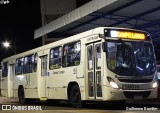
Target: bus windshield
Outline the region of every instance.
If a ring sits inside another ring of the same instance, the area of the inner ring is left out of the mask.
[[[110,70],[120,76],[150,76],[155,73],[156,67],[155,58],[153,48],[151,43],[147,42],[138,42],[132,41],[134,42],[124,41],[108,41],[110,42],[106,42],[107,46],[107,65],[109,69]]]

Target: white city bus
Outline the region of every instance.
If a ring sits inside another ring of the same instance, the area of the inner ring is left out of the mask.
[[[7,97],[14,97],[19,98],[19,102],[22,104],[26,103],[29,100],[35,99],[44,100],[68,100],[74,106],[80,106],[83,101],[118,101],[132,99],[148,99],[157,98],[157,84],[156,67],[155,56],[151,39],[150,35],[146,32],[137,30],[121,28],[109,27],[99,27],[61,40],[17,55],[12,56],[3,60],[2,63],[2,84],[1,94]]]

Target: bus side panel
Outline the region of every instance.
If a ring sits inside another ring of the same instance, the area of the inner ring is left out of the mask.
[[[8,97],[8,90],[6,89],[1,89],[1,95],[7,97]]]
[[[52,88],[49,88],[48,91],[48,99],[54,99],[54,90],[56,89]]]
[[[59,69],[55,69],[47,71],[49,72],[49,75],[47,79],[48,83],[48,86],[46,86],[48,90],[49,93],[48,96],[49,99],[68,99],[68,93],[70,93],[71,92],[67,92],[68,87],[69,83],[73,83],[73,82],[78,84],[81,92],[82,101],[83,100],[85,99],[85,91],[84,72],[85,68],[84,64],[85,56],[84,52],[85,50],[85,45],[81,43],[81,56],[80,60],[81,60],[79,65],[78,66],[62,67]]]
[[[50,69],[48,79],[48,83],[47,85],[49,86],[46,86],[49,92],[49,97],[47,98],[52,99],[67,99],[67,86],[70,80],[71,82],[72,78],[72,74],[71,72],[73,72],[70,70],[73,70],[73,67],[67,67],[69,68],[64,68],[63,70],[63,68],[51,70]],[[76,75],[75,76],[76,78]]]
[[[37,89],[25,89],[25,97],[28,98],[38,98],[37,91]]]
[[[26,76],[24,75],[15,75],[14,82],[14,97],[18,97],[18,90],[19,86],[23,86],[23,88],[25,88],[26,80]]]
[[[37,85],[37,72],[32,72],[34,73],[30,73],[25,75],[26,77],[26,83],[24,87],[25,87],[25,97],[28,98],[38,98]]]
[[[84,45],[83,40],[81,40],[81,56],[80,61],[81,59],[80,65],[77,66],[77,76],[80,89],[81,95],[81,100],[86,100],[86,93],[85,84],[86,86],[85,81],[86,75],[85,74],[86,72],[85,71],[87,67],[86,68],[87,64],[84,63],[86,63],[85,60],[86,56],[85,43]]]
[[[55,100],[56,99],[67,99],[67,93],[66,92],[67,88],[59,87],[61,88],[54,88],[53,95]]]
[[[50,74],[48,78],[48,86],[46,86],[49,93],[48,94],[48,98],[51,99],[68,99],[68,94],[67,96],[68,92],[67,94],[68,85],[70,82],[74,82],[78,83],[78,84],[80,88],[81,94],[83,101],[85,98],[85,91],[84,82],[84,78],[81,78],[77,79],[76,72],[74,75],[74,72],[77,67],[75,66],[73,67],[69,67],[62,69],[50,70],[49,72]],[[63,74],[57,74],[61,72],[62,72],[63,70]],[[52,74],[53,73],[55,74]]]
[[[85,83],[84,78],[80,78],[82,79],[78,79],[78,82],[80,90],[81,96],[81,100],[86,100],[86,94]]]
[[[3,77],[1,80],[1,95],[4,95],[2,96],[8,97],[8,77]]]
[[[18,98],[18,89],[14,89],[13,93],[15,94],[13,94],[15,98]]]

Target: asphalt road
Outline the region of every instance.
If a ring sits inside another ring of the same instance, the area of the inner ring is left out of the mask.
[[[11,106],[12,110],[1,110],[0,112],[11,113],[17,113],[21,112],[26,113],[24,112],[29,113],[35,112],[42,113],[79,113],[150,113],[154,112],[155,113],[159,113],[160,111],[160,101],[138,101],[132,102],[134,101],[127,101],[125,105],[121,106],[119,105],[117,106],[106,103],[88,103],[82,108],[75,108],[71,107],[68,103],[63,101],[59,103],[54,104],[52,103],[40,102],[30,103],[32,104],[21,105],[19,104],[17,99],[13,99],[4,97],[0,97],[0,109],[2,109],[2,104],[4,108],[5,106],[6,108],[6,104],[7,105]],[[17,110],[17,109],[21,109],[22,110]],[[27,110],[31,109],[30,110],[30,111]],[[36,109],[38,110],[35,110]]]

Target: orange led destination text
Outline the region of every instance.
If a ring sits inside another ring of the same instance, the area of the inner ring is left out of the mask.
[[[129,32],[120,32],[119,30],[118,35],[118,37],[128,39],[141,40],[145,40],[146,36],[145,38],[145,34],[141,33]]]

